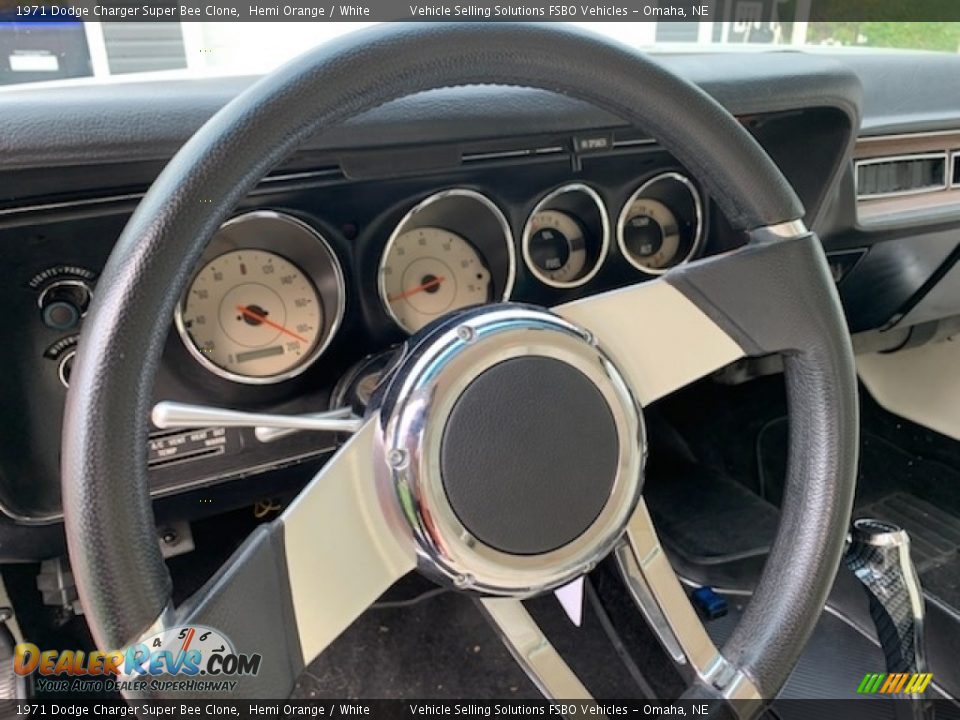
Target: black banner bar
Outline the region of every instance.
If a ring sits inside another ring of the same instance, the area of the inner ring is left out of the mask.
[[[731,23],[742,26],[754,23],[907,21],[914,22],[960,21],[960,0],[624,0],[592,2],[509,2],[430,0],[216,0],[85,0],[48,4],[0,0],[0,20],[10,22],[106,21],[111,22],[210,22],[285,21],[342,22],[373,21],[566,21],[589,22],[631,21],[681,22],[702,21]]]
[[[228,700],[143,701],[46,699],[38,701],[0,701],[0,718],[166,718],[173,720],[196,718],[238,718],[244,720],[258,720],[264,718],[295,718],[405,720],[501,718],[505,720],[524,718],[565,718],[574,720],[666,717],[707,718],[717,702],[649,700],[571,701],[451,700],[381,700],[367,701],[345,700]],[[778,700],[774,704],[775,717],[792,720],[833,717],[854,720],[894,717],[894,713],[908,711],[908,705],[923,703],[926,716],[937,720],[960,720],[960,708],[953,702],[942,700],[927,701],[865,697],[851,700]]]

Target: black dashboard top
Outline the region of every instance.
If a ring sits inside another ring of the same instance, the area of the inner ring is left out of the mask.
[[[218,77],[177,82],[164,80],[80,85],[30,90],[14,88],[0,93],[0,172],[22,168],[167,160],[209,116],[257,79],[249,77]],[[543,91],[520,88],[473,86],[428,92],[392,102],[308,143],[302,150],[309,152],[456,142],[622,127],[622,121],[584,102]],[[841,108],[857,127],[861,100],[860,78],[836,58],[796,52],[724,53],[658,55],[666,66],[700,86],[733,113],[740,115],[827,106]]]

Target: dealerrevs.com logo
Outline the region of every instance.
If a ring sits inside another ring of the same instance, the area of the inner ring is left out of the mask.
[[[255,675],[260,671],[261,655],[237,653],[231,641],[216,629],[202,626],[187,625],[167,629],[125,649],[115,651],[41,650],[35,645],[26,643],[15,646],[14,671],[20,675],[34,675],[37,689],[51,692],[116,690],[123,691],[165,691],[200,692],[233,691],[237,684],[235,677]]]

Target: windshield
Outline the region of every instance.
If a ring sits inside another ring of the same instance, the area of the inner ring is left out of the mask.
[[[374,23],[358,22],[98,22],[65,21],[49,22],[0,22],[0,86],[84,78],[107,82],[147,74],[157,77],[173,77],[232,74],[263,74],[312,46]],[[960,22],[787,22],[746,14],[731,22],[602,22],[574,23],[633,46],[658,52],[693,50],[821,48],[895,48],[960,53]],[[748,8],[759,3],[740,3]]]

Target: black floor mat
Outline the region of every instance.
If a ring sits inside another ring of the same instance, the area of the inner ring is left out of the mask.
[[[960,471],[940,459],[926,457],[904,449],[888,438],[865,430],[862,434],[855,517],[875,516],[892,522],[906,529],[911,536],[913,557],[925,592],[956,612],[960,612]],[[757,451],[762,490],[772,502],[780,503],[785,467],[786,439],[786,419],[781,419],[768,424],[757,437]]]
[[[869,505],[895,492],[905,492],[923,499],[960,516],[960,470],[930,453],[920,453],[903,447],[889,437],[863,429],[861,433],[860,460],[856,507]],[[775,504],[780,505],[786,466],[787,432],[786,417],[768,423],[758,434],[756,442],[760,490],[761,495]]]
[[[659,472],[648,484],[645,493],[654,522],[666,546],[691,563],[709,565],[766,554],[775,535],[780,514],[775,506],[763,500],[740,483],[722,473],[717,473],[697,464],[679,464]]]
[[[891,522],[905,529],[910,536],[912,558],[916,566],[925,593],[954,609],[960,609],[960,519],[924,501],[906,493],[895,493],[856,511],[857,516],[874,517]]]
[[[295,685],[293,698],[402,698],[451,699],[469,697],[516,699],[540,699],[540,695],[469,597],[451,592],[437,595],[411,606],[373,609],[365,613],[318,658],[311,663]]]

